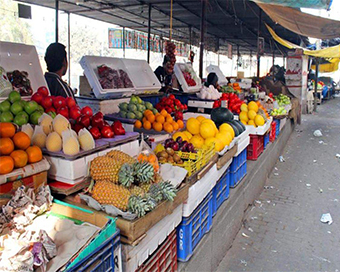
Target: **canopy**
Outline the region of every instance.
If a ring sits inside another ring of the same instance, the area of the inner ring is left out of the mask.
[[[300,10],[282,6],[276,5],[257,3],[260,8],[275,22],[288,29],[303,36],[312,37],[320,39],[330,39],[340,37],[340,21],[333,20],[320,17],[301,12]]]
[[[294,8],[306,8],[325,9],[329,9],[332,2],[331,0],[253,0],[254,2],[259,3],[269,4],[273,4],[291,7]]]
[[[331,59],[329,63],[319,64],[319,72],[324,73],[328,73],[338,71],[339,65],[340,60],[338,59]],[[314,65],[312,65],[311,68],[312,70],[316,70],[316,66]]]

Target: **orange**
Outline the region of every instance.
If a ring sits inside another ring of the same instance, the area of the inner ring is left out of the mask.
[[[173,122],[173,119],[169,114],[166,118],[166,122],[171,123]]]
[[[156,162],[157,159],[155,155],[154,154],[150,154],[148,158],[148,160],[151,164],[152,163]]]
[[[151,128],[151,123],[149,121],[145,121],[143,124],[143,128],[147,130],[150,130]]]
[[[155,122],[155,118],[154,114],[148,114],[147,116],[147,120],[151,123]]]
[[[16,148],[24,150],[28,148],[29,147],[31,142],[30,139],[30,138],[26,133],[22,132],[18,132],[14,135],[13,140],[14,144]]]
[[[156,117],[156,121],[162,124],[165,122],[165,117],[162,115],[160,115]]]
[[[143,117],[142,120],[143,123],[147,121],[148,121],[146,117]]]
[[[14,145],[13,141],[9,138],[0,138],[0,155],[9,155],[14,149]]]
[[[178,124],[180,129],[184,127],[184,124],[182,120],[177,120],[177,124]]]
[[[179,128],[178,122],[177,124],[174,120],[171,124],[172,125],[174,130],[177,131]]]
[[[152,125],[153,129],[159,132],[162,131],[163,127],[163,125],[162,124],[158,122],[154,122]]]
[[[145,155],[141,153],[140,153],[137,158],[139,162],[147,162],[148,161],[148,157]]]
[[[12,171],[14,168],[14,162],[12,158],[13,157],[7,156],[1,156],[0,159],[0,174],[6,174],[12,172]]]
[[[173,131],[173,127],[170,123],[166,122],[165,124],[164,122],[164,130],[169,133],[172,133]]]
[[[29,163],[33,163],[41,161],[43,157],[42,155],[42,151],[41,151],[40,147],[36,146],[31,146],[26,149],[26,152],[28,156],[28,161]]]
[[[135,122],[135,128],[141,128],[142,126],[142,122],[138,120]]]
[[[3,138],[10,138],[14,136],[16,130],[15,126],[11,123],[7,122],[0,122],[0,137]]]
[[[13,159],[14,160],[14,164],[15,168],[20,168],[26,166],[28,161],[28,156],[26,152],[22,150],[14,150],[10,155]]]
[[[150,110],[148,109],[144,111],[144,116],[147,117],[147,115],[152,114],[154,113]]]
[[[167,117],[168,113],[165,109],[162,109],[160,113],[162,116]]]

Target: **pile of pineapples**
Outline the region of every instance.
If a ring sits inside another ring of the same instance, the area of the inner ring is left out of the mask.
[[[149,162],[139,162],[130,156],[121,151],[113,150],[103,156],[95,158],[91,163],[90,170],[90,174],[95,183],[92,189],[92,197],[101,204],[112,205],[123,211],[129,211],[140,217],[144,216],[148,212],[154,209],[158,203],[164,200],[168,200],[172,201],[176,195],[176,188],[169,182],[162,180],[159,174],[154,172],[154,168]]]

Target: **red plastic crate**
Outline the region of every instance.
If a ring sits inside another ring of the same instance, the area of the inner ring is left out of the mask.
[[[135,272],[173,272],[177,271],[177,239],[176,230],[174,230],[167,238],[149,258],[149,259],[144,262]]]
[[[274,120],[271,125],[270,137],[269,138],[270,142],[274,142],[276,137],[276,123]]]
[[[250,135],[250,142],[247,148],[247,159],[250,160],[257,160],[258,158],[262,153],[264,149],[264,136],[262,135]]]

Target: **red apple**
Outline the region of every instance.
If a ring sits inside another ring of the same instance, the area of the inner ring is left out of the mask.
[[[61,96],[56,96],[58,97],[54,97],[53,101],[53,105],[56,109],[64,107],[66,107],[66,102],[65,98]]]
[[[109,126],[103,126],[103,128],[101,130],[101,134],[103,138],[112,138],[114,135],[112,128]]]
[[[103,114],[100,112],[96,113],[92,118],[91,124],[93,127],[97,127],[101,129],[105,124],[104,125]]]
[[[69,109],[70,109],[75,106],[77,105],[75,100],[71,97],[67,97],[66,100],[66,104]]]
[[[46,88],[48,87],[42,86],[38,88],[37,93],[38,93],[44,97],[50,96],[49,95],[49,90]]]
[[[88,106],[86,106],[81,109],[81,113],[82,115],[86,115],[90,117],[94,116],[93,115],[93,112],[91,108]]]
[[[70,108],[69,112],[70,114],[70,118],[71,118],[75,120],[82,115],[81,114],[81,113],[78,107],[76,106],[74,106]]]
[[[98,127],[93,127],[89,130],[94,139],[100,139],[101,137],[101,133]]]
[[[57,109],[57,114],[61,114],[62,115],[66,118],[69,119],[69,112],[67,108],[68,107],[61,107]]]
[[[40,93],[34,93],[31,98],[31,101],[35,101],[36,102],[40,105],[42,101],[43,97]]]
[[[77,123],[73,125],[72,124],[72,129],[77,133],[83,128],[85,127],[81,124]]]
[[[53,103],[53,98],[50,96],[46,96],[48,97],[43,97],[41,104],[44,108],[45,109],[51,108]]]

